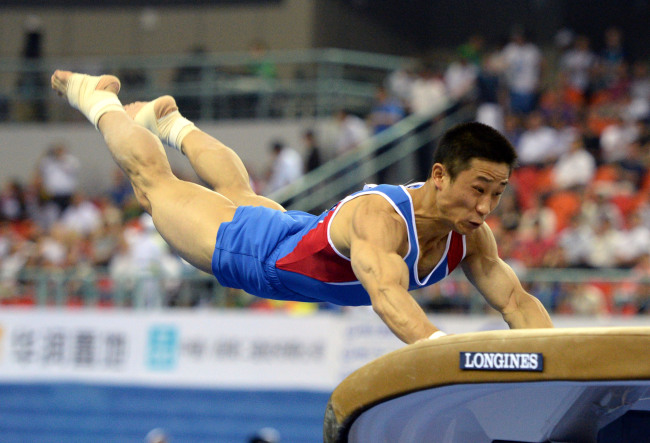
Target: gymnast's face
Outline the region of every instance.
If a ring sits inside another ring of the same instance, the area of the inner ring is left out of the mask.
[[[453,181],[442,164],[434,165],[432,177],[437,188],[436,202],[442,218],[452,229],[461,234],[467,235],[480,227],[488,216],[497,206],[508,182],[510,171],[508,165],[475,158],[471,160],[469,168],[461,171]]]

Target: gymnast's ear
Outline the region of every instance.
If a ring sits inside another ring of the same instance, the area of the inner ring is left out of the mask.
[[[448,175],[445,166],[440,163],[436,163],[432,166],[431,175],[431,179],[438,190],[440,189],[445,176]]]

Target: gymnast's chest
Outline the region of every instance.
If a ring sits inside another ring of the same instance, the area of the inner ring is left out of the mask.
[[[420,247],[417,265],[418,277],[421,280],[425,279],[438,265],[442,260],[446,253],[446,248],[447,242],[446,239],[443,241],[439,241],[433,242],[428,245],[424,245],[420,244]]]

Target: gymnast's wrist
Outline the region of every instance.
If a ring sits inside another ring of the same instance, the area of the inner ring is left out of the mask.
[[[447,335],[446,333],[440,330],[438,330],[429,336],[428,339],[431,340],[439,338]]]

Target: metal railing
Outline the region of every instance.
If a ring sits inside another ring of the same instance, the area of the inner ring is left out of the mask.
[[[263,118],[306,116],[324,116],[344,107],[365,111],[369,108],[374,98],[376,86],[382,82],[390,72],[412,62],[410,58],[337,49],[271,50],[262,59],[276,67],[277,77],[267,78],[254,75],[250,70],[251,64],[260,62],[246,52],[162,55],[152,56],[124,56],[69,58],[44,58],[40,60],[25,60],[18,58],[0,58],[0,120],[16,121],[69,120],[76,118],[75,114],[66,109],[50,90],[49,79],[54,69],[65,69],[93,74],[110,73],[120,76],[123,84],[121,98],[124,103],[137,100],[148,100],[164,94],[172,94],[182,104],[181,110],[193,119]]]
[[[473,106],[467,105],[459,108],[453,103],[446,103],[426,114],[413,114],[364,142],[354,149],[326,163],[287,186],[270,195],[270,198],[281,203],[288,209],[296,209],[308,212],[318,212],[330,207],[348,193],[362,188],[364,184],[373,182],[378,172],[390,167],[396,170],[397,182],[404,183],[415,181],[413,174],[414,167],[406,167],[406,161],[425,145],[435,142],[445,131],[455,124],[472,119],[475,114]]]
[[[232,290],[220,286],[214,277],[197,271],[173,278],[157,275],[143,275],[126,279],[114,278],[103,269],[94,269],[61,271],[23,270],[16,279],[0,281],[0,306],[32,306],[149,309],[186,308],[245,308],[263,300],[239,290]],[[632,270],[620,269],[529,269],[519,275],[520,279],[526,290],[540,299],[550,312],[566,314],[595,315],[621,314],[626,315],[650,315],[650,276],[640,276]],[[449,277],[430,287],[413,292],[414,296],[428,312],[482,313],[486,311],[487,304],[461,272],[454,272]]]

